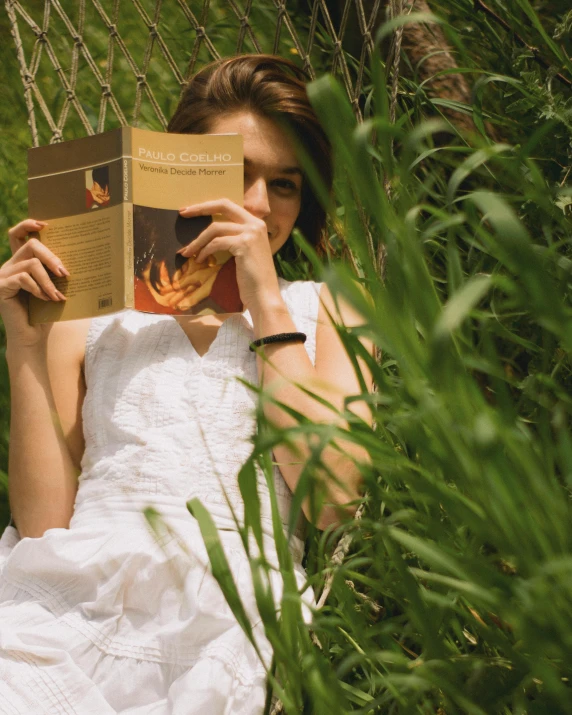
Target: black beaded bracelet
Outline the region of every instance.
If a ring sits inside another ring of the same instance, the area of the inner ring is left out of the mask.
[[[252,342],[249,347],[250,351],[254,352],[255,349],[267,344],[296,341],[305,343],[307,336],[301,332],[292,332],[290,333],[281,333],[261,338]]]

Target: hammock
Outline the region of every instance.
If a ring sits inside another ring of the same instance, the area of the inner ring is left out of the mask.
[[[331,72],[340,78],[357,116],[361,118],[360,103],[364,82],[364,75],[374,44],[375,29],[385,20],[381,0],[260,0],[205,0],[192,2],[182,0],[5,0],[20,69],[33,145],[55,142],[103,131],[121,125],[144,126],[155,129],[166,128],[169,115],[187,78],[203,65],[216,58],[244,52],[268,52],[288,57],[303,67],[312,78],[324,72]],[[398,14],[403,0],[391,0],[390,11]]]

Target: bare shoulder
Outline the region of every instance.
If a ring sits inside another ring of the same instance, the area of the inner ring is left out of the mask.
[[[327,285],[323,284],[320,293],[320,302],[318,314],[318,322],[316,330],[316,369],[321,377],[330,380],[344,391],[346,395],[356,394],[361,391],[360,382],[353,363],[338,332],[337,326],[343,326],[350,329],[364,325],[364,319],[359,310],[341,297],[333,296]],[[366,363],[362,358],[358,358],[359,371],[364,379],[367,386],[371,387],[372,382],[371,373]],[[370,355],[374,354],[373,342],[360,336],[359,340]],[[356,282],[356,288],[360,300],[370,300],[365,292]]]
[[[324,283],[321,287],[320,294],[320,304],[318,318],[319,323],[328,326],[333,327],[332,323],[344,325],[346,327],[356,327],[363,324],[364,320],[361,314],[354,306],[341,296],[333,296],[328,286]],[[359,283],[355,282],[354,287],[356,293],[356,297],[366,301],[371,300],[365,290]]]
[[[82,319],[84,320],[63,321],[58,323],[54,323],[50,330],[48,341],[48,358],[49,362],[55,361],[60,362],[65,362],[69,367],[72,363],[83,369],[85,358],[85,351],[87,335],[90,327],[91,319]]]

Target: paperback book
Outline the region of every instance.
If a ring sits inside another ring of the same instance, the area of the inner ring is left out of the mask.
[[[242,310],[236,279],[234,260],[228,253],[218,253],[201,263],[176,253],[207,228],[213,217],[182,218],[179,214],[180,207],[225,197],[241,205],[243,200],[243,149],[241,135],[205,135],[173,134],[123,127],[89,137],[30,149],[28,160],[29,216],[49,223],[37,237],[60,258],[70,273],[69,277],[50,276],[67,301],[48,303],[30,295],[29,310],[31,324],[92,317],[129,308],[146,312],[178,315],[237,312]]]

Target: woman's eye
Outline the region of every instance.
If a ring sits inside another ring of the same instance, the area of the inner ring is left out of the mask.
[[[277,179],[272,182],[274,186],[285,191],[297,192],[299,189],[297,184],[293,181],[286,179]]]

